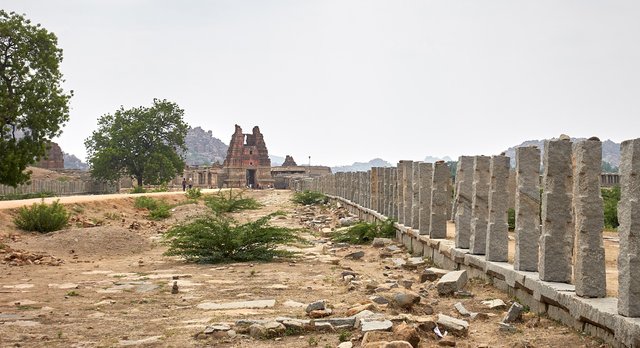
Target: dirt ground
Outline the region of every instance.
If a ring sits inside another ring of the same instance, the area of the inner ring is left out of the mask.
[[[469,311],[487,313],[486,318],[469,320],[468,337],[454,337],[457,347],[600,347],[601,343],[546,318],[526,313],[523,321],[515,324],[517,330],[513,333],[500,331],[498,326],[507,309],[491,310],[482,305],[482,300],[501,299],[509,305],[515,300],[482,281],[472,280],[465,287],[474,297],[439,297],[432,282],[419,283],[419,271],[395,266],[392,258],[409,257],[402,249],[391,258],[380,258],[381,250],[368,246],[336,246],[324,234],[307,228],[300,220],[310,214],[325,218],[332,227],[337,223],[335,209],[299,207],[290,202],[291,192],[268,190],[247,192],[265,205],[262,209],[235,214],[238,220],[248,221],[278,210],[284,211],[286,215],[272,222],[278,225],[302,229],[300,233],[310,242],[290,247],[301,254],[299,258],[268,263],[192,264],[175,257],[163,256],[162,236],[171,226],[208,211],[202,203],[177,206],[170,218],[160,221],[147,220],[145,211],[134,208],[131,196],[125,195],[97,201],[68,198],[61,202],[73,213],[72,226],[64,230],[44,235],[18,231],[12,222],[16,204],[0,207],[0,249],[0,262],[8,249],[28,254],[46,254],[49,258],[36,264],[12,265],[8,262],[0,263],[0,347],[106,347],[129,346],[164,347],[337,347],[340,338],[350,337],[357,348],[361,334],[358,329],[347,332],[308,332],[267,340],[257,340],[245,335],[225,336],[202,335],[206,325],[232,324],[241,319],[274,319],[278,317],[306,318],[304,309],[297,306],[325,298],[334,312],[333,317],[344,317],[348,309],[362,303],[371,303],[364,283],[412,280],[411,291],[422,294],[421,302],[409,311],[376,304],[372,310],[389,318],[410,314],[415,318],[432,318],[439,313],[461,318],[452,305],[460,301]],[[276,299],[272,308],[220,310],[202,309],[197,305],[261,299]],[[420,332],[420,347],[438,346],[438,342],[433,332]],[[345,269],[356,273],[359,282],[346,283],[341,274]],[[161,197],[172,204],[187,199],[181,194],[166,194]],[[358,260],[345,259],[344,255],[363,250],[366,256]],[[390,298],[400,287],[375,294]],[[178,283],[179,293],[171,294],[173,282]]]

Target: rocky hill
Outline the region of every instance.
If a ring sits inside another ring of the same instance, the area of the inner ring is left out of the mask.
[[[614,142],[610,140],[606,140],[602,142],[602,158],[603,162],[607,162],[609,164],[613,167],[618,167],[620,162],[620,144]],[[511,165],[515,167],[515,148],[519,147],[528,146],[537,146],[541,151],[541,157],[544,152],[544,139],[542,140],[528,140],[524,142],[519,145],[511,147],[505,151],[506,155],[511,158]],[[571,141],[575,142],[576,141],[583,140],[586,138],[571,138]]]
[[[75,155],[64,152],[63,151],[64,164],[64,168],[67,169],[72,169],[83,170],[85,171],[89,169],[89,165],[88,164],[83,162],[78,158]]]
[[[190,128],[185,139],[187,150],[185,154],[185,162],[189,165],[209,165],[217,161],[223,163],[227,153],[228,146],[219,139],[214,137],[213,136],[211,131],[206,131],[199,127]]]
[[[369,170],[373,167],[392,167],[393,165],[386,161],[379,158],[371,160],[367,162],[356,162],[350,165],[331,167],[332,173],[343,172],[348,172],[365,171]]]

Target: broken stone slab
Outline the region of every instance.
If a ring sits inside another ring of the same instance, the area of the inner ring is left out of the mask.
[[[347,316],[352,316],[365,310],[370,310],[375,308],[374,304],[372,303],[366,303],[368,304],[364,304],[353,307],[348,309],[346,313]]]
[[[388,304],[389,302],[389,300],[382,296],[371,296],[369,299],[373,302],[377,304]]]
[[[404,268],[409,269],[415,269],[426,264],[422,257],[410,257],[412,258],[408,258],[406,262],[403,266]]]
[[[490,309],[495,310],[502,309],[506,309],[507,305],[506,304],[503,300],[499,299],[494,299],[492,300],[482,301],[482,304],[486,306]]]
[[[448,331],[455,335],[460,336],[466,336],[468,329],[469,324],[466,321],[448,316],[443,314],[438,314],[437,322],[436,320],[437,325],[444,327]]]
[[[500,322],[499,325],[499,330],[505,332],[516,332],[516,327],[510,324],[504,323],[505,322]]]
[[[292,300],[288,300],[283,303],[283,306],[293,308],[304,308],[307,306],[303,303],[297,302]]]
[[[514,302],[510,308],[506,315],[503,319],[502,322],[507,323],[509,323],[521,320],[523,311],[524,311],[524,306],[517,302]]]
[[[364,311],[359,313],[353,316],[355,320],[354,327],[355,328],[357,329],[361,327],[361,324],[363,320],[384,320],[385,318],[383,314],[377,313],[367,310]]]
[[[407,261],[403,259],[399,258],[395,258],[391,260],[393,262],[395,267],[397,268],[404,267],[407,263]]]
[[[388,331],[392,329],[393,323],[389,320],[383,320],[372,318],[361,318],[360,321],[360,329],[362,332],[377,331]]]
[[[467,281],[467,273],[465,269],[460,271],[456,271],[450,272],[446,274],[437,282],[436,287],[439,295],[443,296],[452,294],[457,291],[462,289],[465,285]]]
[[[424,270],[420,276],[421,282],[427,281],[434,281],[440,278],[451,271],[447,270],[446,270],[433,267],[429,267]]]
[[[349,259],[357,260],[361,259],[365,255],[364,251],[358,251],[356,252],[355,252],[345,255],[344,258]]]
[[[210,334],[216,332],[223,331],[227,331],[231,329],[231,327],[227,325],[222,324],[220,325],[212,325],[206,326],[206,328],[204,330],[204,334]]]
[[[318,300],[314,302],[308,304],[305,310],[308,313],[315,310],[324,310],[326,307],[326,301],[324,300]]]
[[[353,347],[353,343],[349,341],[345,342],[343,342],[338,345],[337,348],[351,348]]]
[[[269,308],[275,306],[276,300],[274,299],[267,299],[265,300],[255,300],[249,301],[229,302],[224,303],[204,302],[196,306],[200,309],[211,310],[215,310],[238,309],[252,309]]]
[[[458,311],[459,314],[465,317],[471,317],[472,315],[472,313],[467,310],[463,305],[461,302],[458,302],[454,304],[454,308]]]
[[[327,308],[326,308],[322,310],[313,310],[307,313],[310,318],[321,318],[329,316],[334,312],[331,309]]]

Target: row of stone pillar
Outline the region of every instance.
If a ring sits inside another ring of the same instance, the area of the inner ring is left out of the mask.
[[[542,184],[540,184],[540,150],[535,147],[517,147],[515,155],[516,171],[515,212],[515,246],[514,269],[522,271],[537,271],[541,280],[555,282],[574,282],[577,295],[585,297],[606,297],[606,278],[603,239],[603,203],[600,190],[600,176],[602,145],[598,138],[572,143],[567,137],[546,141],[542,165]],[[379,212],[432,238],[446,238],[446,224],[451,195],[449,170],[445,162],[429,163],[401,161],[393,168],[373,168],[370,172],[342,173],[318,178],[315,186],[320,191],[342,197]],[[457,165],[453,216],[455,220],[455,246],[486,257],[487,261],[508,262],[508,216],[510,159],[504,155],[494,156],[460,156]],[[620,176],[621,198],[618,209],[620,248],[618,263],[619,284],[618,311],[622,315],[636,317],[640,316],[640,214],[640,139],[624,141],[621,146]]]

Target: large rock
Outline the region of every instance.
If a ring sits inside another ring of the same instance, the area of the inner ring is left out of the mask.
[[[442,269],[431,267],[426,269],[425,269],[420,276],[420,282],[422,283],[426,281],[434,281],[440,278],[451,271]]]
[[[393,328],[394,338],[401,341],[405,341],[410,343],[413,348],[417,348],[420,341],[420,337],[415,327],[405,323],[403,323]]]
[[[360,329],[362,332],[375,331],[388,331],[392,329],[393,323],[389,320],[373,318],[364,318],[360,320]]]
[[[457,291],[462,289],[465,285],[467,281],[467,274],[466,270],[450,272],[445,275],[438,281],[436,285],[437,289],[439,295],[443,296],[452,294]]]
[[[524,306],[517,302],[514,302],[505,316],[502,321],[505,323],[509,323],[521,320],[523,311],[524,311]]]
[[[394,294],[393,299],[395,305],[401,308],[409,309],[415,304],[420,303],[420,296],[416,294],[408,292],[399,292]]]
[[[324,300],[319,300],[308,304],[305,310],[308,313],[315,310],[324,310],[326,307],[326,301]]]

